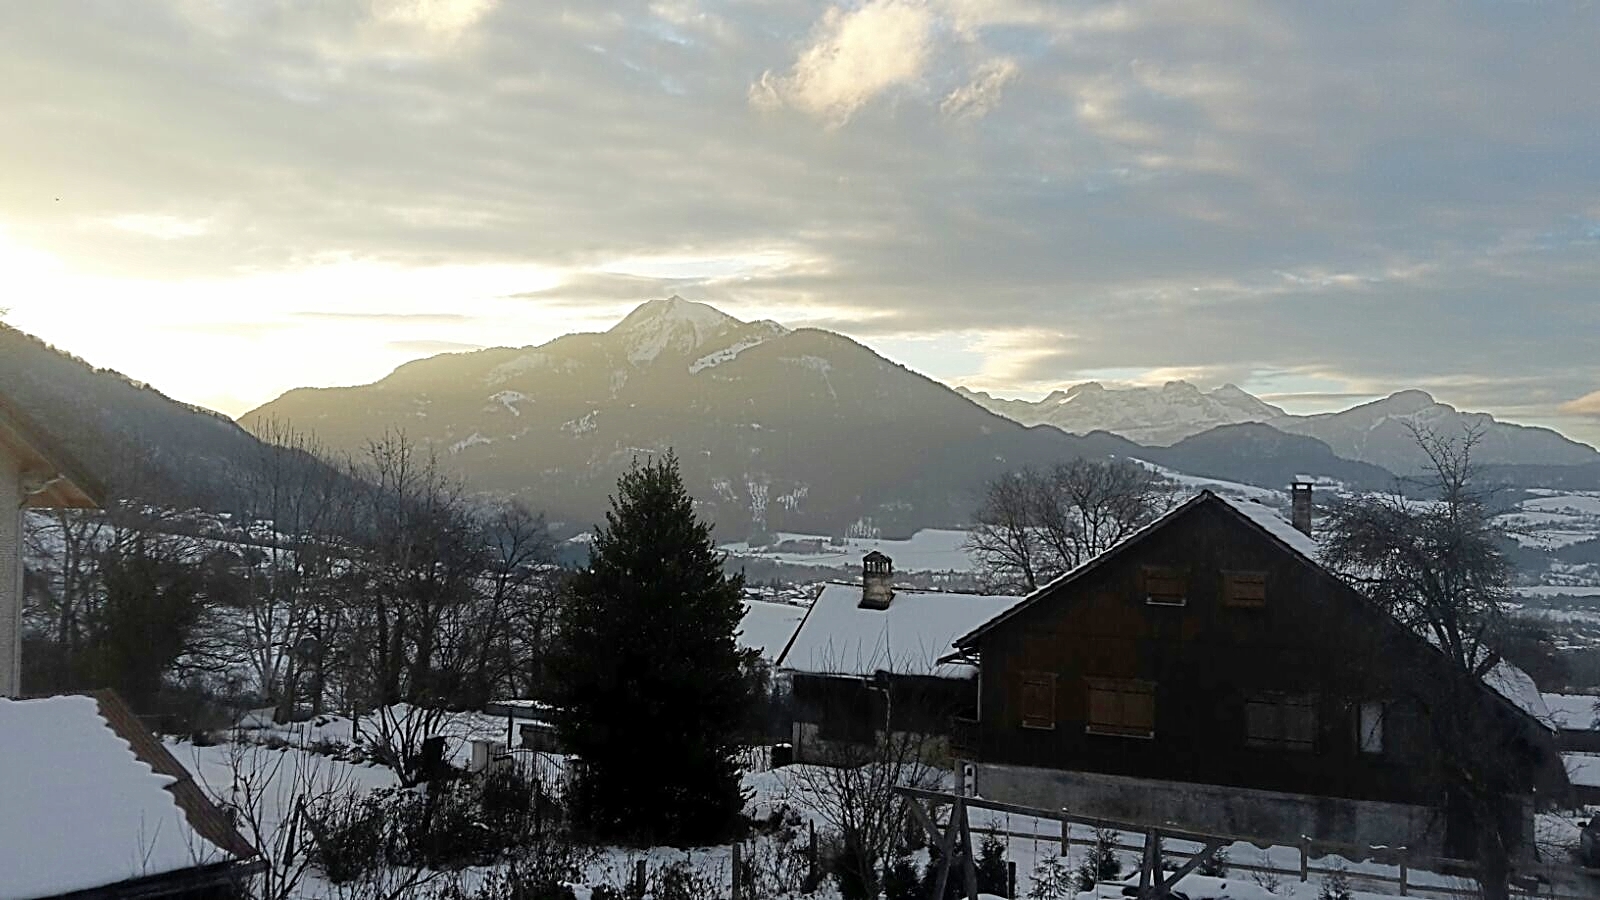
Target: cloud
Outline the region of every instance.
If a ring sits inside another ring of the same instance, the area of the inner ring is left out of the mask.
[[[444,353],[465,352],[483,349],[484,345],[480,344],[442,340],[420,340],[401,340],[385,342],[385,347],[408,354],[433,355]]]
[[[1567,415],[1588,417],[1600,419],[1600,391],[1596,391],[1563,404],[1560,408],[1560,412]]]
[[[759,107],[791,106],[834,125],[841,125],[874,97],[896,87],[914,84],[921,76],[930,56],[934,16],[927,4],[910,0],[871,0],[852,12],[834,6],[827,11],[816,28],[813,44],[802,52],[788,75],[774,75],[769,69],[751,89],[751,100]]]
[[[176,240],[201,236],[210,231],[210,223],[205,220],[187,219],[171,215],[126,213],[103,218],[98,221],[112,228],[161,240]]]
[[[334,310],[317,310],[315,311],[298,311],[289,314],[295,318],[309,320],[320,320],[357,323],[388,324],[418,324],[451,325],[470,321],[472,317],[464,314],[450,313],[405,313],[365,312]]]
[[[986,62],[977,72],[973,81],[954,90],[947,95],[940,106],[940,112],[949,117],[959,119],[973,119],[982,118],[999,102],[1003,87],[1018,75],[1019,67],[1013,59],[1001,58]]]

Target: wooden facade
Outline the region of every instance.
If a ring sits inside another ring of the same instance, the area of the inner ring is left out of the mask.
[[[957,736],[957,753],[980,762],[1373,801],[1441,807],[1444,789],[1423,712],[1429,696],[1448,676],[1444,657],[1252,516],[1206,491],[1114,551],[1038,592],[1031,600],[956,641],[962,652],[980,664],[979,713]],[[1552,734],[1501,694],[1485,688],[1477,704],[1485,739],[1500,741],[1519,790],[1530,793],[1555,764]]]

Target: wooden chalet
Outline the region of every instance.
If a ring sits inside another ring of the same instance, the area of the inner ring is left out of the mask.
[[[952,658],[979,669],[978,714],[955,729],[956,754],[968,761],[973,787],[983,798],[1127,821],[1178,823],[1190,829],[1294,841],[1304,834],[1320,840],[1470,854],[1474,839],[1446,791],[1423,713],[1431,693],[1450,676],[1444,656],[1320,565],[1309,531],[1309,487],[1296,492],[1297,529],[1270,507],[1202,492],[1120,545],[1057,580],[956,640]],[[1537,690],[1525,674],[1502,662],[1489,672],[1473,705],[1477,735],[1497,746],[1512,771],[1519,828],[1531,844],[1534,798],[1561,787],[1560,764]]]
[[[942,661],[953,639],[1021,600],[1017,597],[894,589],[892,560],[875,550],[864,558],[862,584],[825,584],[779,656],[775,668],[791,688],[794,761],[844,765],[860,761],[864,750],[886,734],[917,736],[928,756],[944,755],[951,721],[975,714],[977,699],[976,671],[969,663]]]

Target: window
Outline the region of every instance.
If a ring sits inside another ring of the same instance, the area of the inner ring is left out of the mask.
[[[1024,672],[1021,677],[1021,726],[1029,729],[1053,730],[1056,725],[1056,683],[1057,677],[1054,673]]]
[[[1255,571],[1228,571],[1223,573],[1223,604],[1230,607],[1251,608],[1260,608],[1266,605],[1266,573]]]
[[[1088,709],[1087,733],[1096,734],[1149,738],[1154,736],[1155,683],[1145,681],[1101,678],[1087,678]]]
[[[1361,752],[1367,754],[1382,754],[1384,749],[1384,737],[1386,714],[1385,704],[1381,702],[1365,702],[1360,705],[1357,719],[1358,731],[1358,747]]]
[[[1314,750],[1317,727],[1316,699],[1308,695],[1262,694],[1246,697],[1246,745],[1257,748],[1308,751]]]
[[[1146,600],[1149,605],[1186,606],[1188,574],[1186,570],[1180,568],[1161,566],[1144,566],[1143,577]]]

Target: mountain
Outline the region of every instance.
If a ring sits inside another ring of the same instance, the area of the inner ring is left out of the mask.
[[[217,509],[232,505],[238,468],[259,458],[263,445],[226,416],[171,399],[153,388],[110,370],[96,368],[17,329],[0,324],[0,390],[116,496],[130,496],[160,504]]]
[[[1260,422],[1221,426],[1186,438],[1169,447],[1150,447],[1139,454],[1140,458],[1191,475],[1277,488],[1281,488],[1304,476],[1334,479],[1353,489],[1380,490],[1391,487],[1395,481],[1392,473],[1376,465],[1340,458],[1324,442],[1305,436],[1287,434]]]
[[[434,447],[477,491],[520,496],[555,519],[584,529],[599,519],[617,477],[636,456],[674,449],[689,487],[725,536],[763,529],[833,533],[878,528],[887,534],[968,522],[983,482],[1006,469],[1080,455],[1131,454],[1138,446],[1109,434],[1074,436],[1056,429],[1026,427],[980,408],[949,389],[835,333],[738,320],[705,305],[674,297],[644,303],[607,332],[566,335],[542,345],[448,354],[408,363],[374,384],[342,388],[296,389],[240,418],[246,424],[269,417],[309,430],[335,449],[358,450],[371,438],[394,428]]]
[[[957,388],[966,396],[990,410],[1027,425],[1050,425],[1072,433],[1087,433],[1098,430],[1110,432],[1142,444],[1164,446],[1223,425],[1265,421],[1283,417],[1286,412],[1230,384],[1205,393],[1187,381],[1170,381],[1160,387],[1107,388],[1098,382],[1089,382],[1056,391],[1037,402],[995,398],[986,393]]]
[[[1435,400],[1430,394],[1419,390],[1409,390],[1341,412],[1304,416],[1286,416],[1268,420],[1268,424],[1284,432],[1314,437],[1330,446],[1339,456],[1378,465],[1402,475],[1422,471],[1428,463],[1410,431],[1413,426],[1429,429],[1442,436],[1453,437],[1470,428],[1481,432],[1480,442],[1474,449],[1474,462],[1484,465],[1550,466],[1579,466],[1600,462],[1600,450],[1568,438],[1551,429],[1500,422],[1488,414],[1463,412]]]

